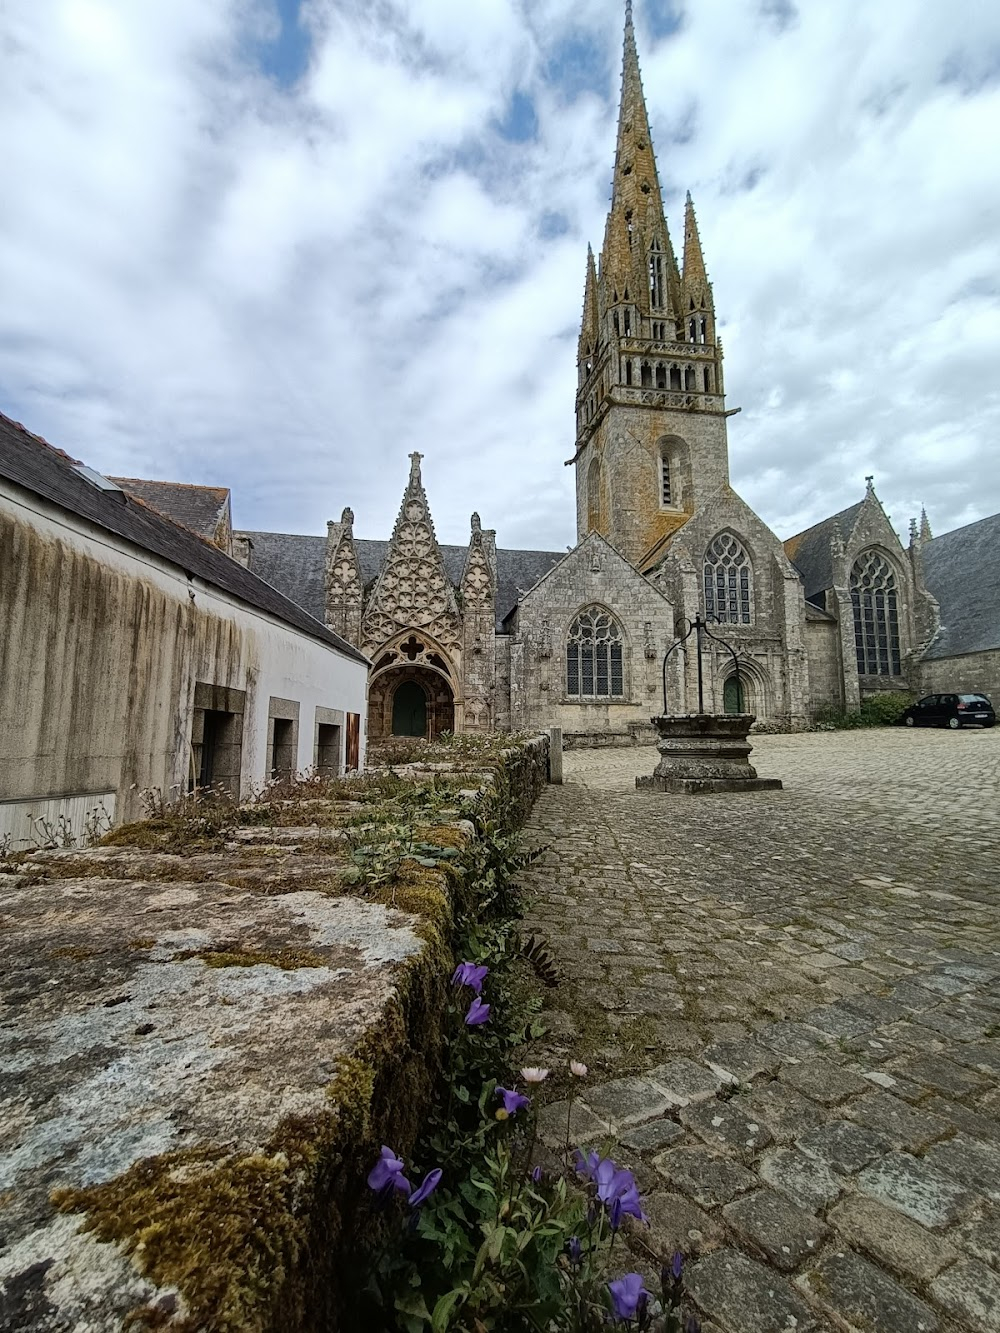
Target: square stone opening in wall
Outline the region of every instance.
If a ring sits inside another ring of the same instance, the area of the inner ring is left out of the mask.
[[[209,708],[195,708],[192,729],[192,759],[188,790],[222,788],[235,799],[239,799],[242,746],[243,714]]]
[[[268,776],[273,779],[289,778],[294,775],[296,768],[298,744],[298,727],[300,707],[297,701],[274,697],[270,697],[268,715]]]
[[[338,776],[340,769],[341,739],[341,727],[337,725],[320,723],[317,727],[316,769],[318,774],[325,777]]]
[[[277,718],[273,720],[270,773],[272,778],[286,778],[292,775],[295,762],[295,734],[296,724],[294,720]]]

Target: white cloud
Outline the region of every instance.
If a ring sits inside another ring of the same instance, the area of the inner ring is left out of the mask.
[[[290,88],[267,76],[254,55],[279,30],[270,0],[17,0],[0,60],[0,109],[8,132],[7,191],[0,221],[0,407],[104,471],[231,484],[241,525],[313,533],[350,502],[360,535],[386,535],[407,475],[406,454],[420,449],[439,536],[462,541],[473,508],[506,546],[560,547],[572,540],[575,355],[587,240],[600,244],[613,156],[621,28],[603,0],[385,0],[376,6],[309,0],[302,15],[314,39],[308,72]],[[643,71],[675,244],[684,189],[694,192],[727,352],[734,482],[782,536],[859,498],[868,472],[900,529],[924,501],[937,532],[999,509],[1000,180],[1000,7],[978,4],[955,16],[922,0],[813,0],[797,8],[739,0],[685,0],[676,32],[654,43],[643,24],[666,15],[664,0],[636,0]],[[536,133],[521,143],[500,134],[515,91],[531,98]]]

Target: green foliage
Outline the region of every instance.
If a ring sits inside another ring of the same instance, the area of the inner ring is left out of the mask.
[[[914,696],[907,692],[885,692],[866,697],[861,703],[860,710],[848,712],[842,709],[828,708],[817,713],[814,725],[819,730],[855,729],[896,724],[905,710],[913,701]]]
[[[516,838],[486,819],[478,841],[462,851],[462,866],[474,876],[471,895],[460,906],[456,940],[458,958],[489,967],[481,997],[491,1006],[488,1024],[469,1028],[464,1021],[474,994],[469,987],[452,985],[445,1010],[440,1091],[413,1152],[415,1183],[421,1171],[441,1167],[441,1185],[419,1209],[409,1213],[397,1194],[386,1219],[386,1244],[369,1271],[356,1326],[396,1333],[603,1333],[613,1316],[607,1276],[632,1265],[622,1244],[620,1266],[615,1261],[609,1213],[568,1169],[534,1172],[540,1156],[534,1107],[507,1115],[496,1088],[516,1088],[519,1049],[545,1031],[536,1017],[541,1005],[530,969],[546,977],[555,964],[542,942],[520,940],[517,873],[531,857],[518,851]],[[653,1297],[634,1327],[681,1333],[681,1279],[667,1273],[658,1302]],[[562,1162],[570,1161],[568,1141]]]
[[[905,710],[914,702],[914,694],[907,692],[886,692],[869,696],[862,701],[861,710],[862,724],[868,726],[876,726],[893,725],[897,723]]]

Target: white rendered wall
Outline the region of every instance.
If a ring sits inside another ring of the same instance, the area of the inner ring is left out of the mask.
[[[195,683],[204,682],[246,692],[240,792],[261,787],[268,777],[267,721],[272,696],[299,702],[297,768],[313,764],[316,708],[336,710],[361,716],[361,759],[364,763],[367,665],[205,583],[165,561],[5,481],[0,483],[0,818],[4,828],[44,801],[49,815],[85,809],[112,796],[118,822],[141,815],[140,789],[160,788],[167,796],[185,791],[191,764],[190,740]]]

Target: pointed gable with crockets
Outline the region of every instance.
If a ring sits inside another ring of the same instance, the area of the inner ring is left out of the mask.
[[[412,453],[409,479],[384,562],[364,613],[361,635],[365,653],[371,655],[396,633],[410,627],[424,630],[447,650],[460,650],[462,623],[453,586],[447,574],[438,544],[420,471],[421,454]]]

